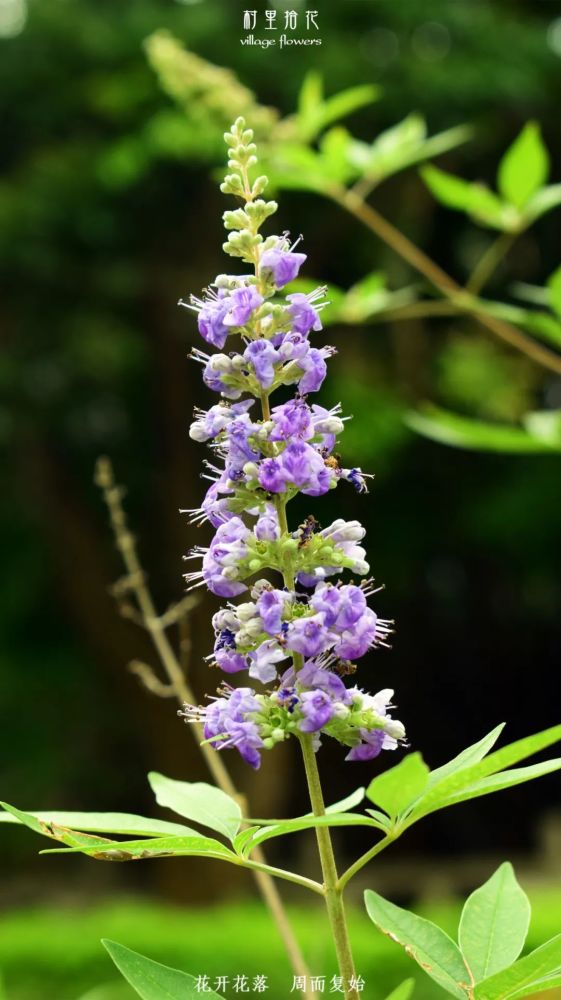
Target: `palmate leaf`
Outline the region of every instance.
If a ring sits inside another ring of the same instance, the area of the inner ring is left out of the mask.
[[[462,954],[476,983],[510,966],[520,956],[527,934],[531,912],[529,900],[517,881],[511,864],[504,862],[484,885],[475,890],[465,903],[461,917],[459,929],[459,943]]]
[[[430,772],[428,787],[430,787],[449,775],[463,768],[476,763],[483,759],[493,747],[504,729],[506,723],[501,723],[488,734],[474,744],[464,750],[449,762]]]
[[[561,724],[517,741],[485,757],[479,762],[460,768],[432,783],[418,800],[407,817],[407,825],[430,813],[449,805],[477,796],[477,791],[472,787],[482,780],[505,770],[511,765],[531,756],[561,740]],[[561,761],[545,762],[545,770],[529,773],[523,778],[514,769],[510,776],[502,775],[505,780],[500,787],[505,788],[509,786],[561,767]]]
[[[470,982],[470,976],[458,947],[452,939],[435,924],[393,904],[374,892],[367,889],[365,893],[365,902],[368,915],[376,926],[385,934],[405,948],[408,955],[416,961],[430,977],[436,981],[446,992],[462,1000],[466,998],[465,988]]]
[[[120,972],[143,1000],[197,1000],[201,995],[201,990],[197,988],[197,978],[180,971],[163,965],[137,953],[116,942],[104,939],[102,943]],[[219,994],[210,990],[205,990],[204,995],[215,1000],[223,1000]]]
[[[515,992],[508,995],[508,1000],[522,1000],[523,997],[533,997],[544,992],[561,987],[561,972],[557,972],[552,975],[533,981]]]
[[[178,814],[213,830],[233,841],[241,825],[242,815],[239,803],[217,787],[201,782],[190,783],[168,778],[156,772],[150,772],[148,778],[159,805],[169,808]]]
[[[474,996],[476,1000],[508,1000],[514,996],[524,996],[523,990],[557,973],[561,973],[561,933],[506,969],[486,979],[475,987]],[[553,985],[541,988],[553,988]]]

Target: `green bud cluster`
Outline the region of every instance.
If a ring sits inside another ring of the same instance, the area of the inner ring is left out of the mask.
[[[229,232],[228,238],[223,247],[224,251],[231,256],[238,257],[251,264],[255,264],[257,260],[257,247],[263,243],[263,238],[259,233],[259,229],[267,219],[277,211],[277,202],[264,200],[259,197],[267,187],[268,179],[265,175],[260,175],[252,182],[250,178],[250,172],[258,163],[252,129],[246,129],[244,117],[239,117],[234,123],[230,131],[224,134],[229,153],[228,166],[229,170],[221,186],[221,192],[243,199],[246,207],[224,212],[223,216],[224,226]]]

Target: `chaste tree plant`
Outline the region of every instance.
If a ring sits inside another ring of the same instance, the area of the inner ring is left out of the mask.
[[[335,350],[318,344],[326,289],[293,290],[306,256],[285,234],[262,235],[262,227],[278,211],[276,202],[263,198],[269,179],[259,172],[253,133],[240,116],[226,135],[229,169],[220,190],[236,199],[239,206],[224,213],[225,253],[241,262],[241,273],[218,275],[202,295],[181,303],[195,313],[199,332],[212,352],[194,349],[191,356],[202,366],[204,383],[220,398],[207,412],[196,411],[190,437],[210,445],[212,456],[206,467],[210,485],[199,509],[190,512],[192,523],[209,522],[214,533],[208,547],[197,547],[186,557],[201,565],[185,575],[190,588],[204,586],[227,603],[213,615],[214,648],[208,660],[226,676],[204,706],[186,703],[179,714],[194,725],[213,754],[235,749],[252,769],[260,766],[261,756],[289,738],[298,741],[312,811],[292,819],[266,819],[244,816],[238,799],[215,785],[173,780],[155,772],[148,776],[157,802],[177,815],[174,821],[127,815],[23,811],[4,802],[5,819],[22,824],[58,843],[49,853],[80,852],[98,860],[128,861],[188,856],[218,861],[290,882],[320,897],[325,905],[339,967],[328,988],[350,1000],[372,993],[355,966],[343,895],[352,879],[416,823],[437,811],[561,769],[561,759],[516,766],[561,739],[561,725],[494,750],[502,725],[432,772],[416,749],[337,803],[325,805],[318,761],[324,738],[341,744],[348,761],[366,761],[407,746],[405,727],[392,714],[392,689],[370,694],[354,681],[358,660],[385,643],[392,624],[379,618],[368,602],[376,591],[362,542],[366,533],[358,521],[344,519],[345,490],[351,487],[366,497],[369,473],[343,465],[335,448],[346,423],[340,405],[328,410],[313,401]],[[456,943],[437,926],[367,890],[365,916],[402,946],[444,993],[467,1000],[512,1000],[561,985],[561,934],[521,959],[529,918],[529,904],[507,863],[466,901]],[[202,993],[218,998],[207,978],[169,969],[114,942],[104,942],[112,958],[138,995],[148,1000],[188,1000]],[[305,873],[269,866],[259,851],[268,840],[314,829],[323,879],[317,882]],[[289,503],[298,493],[314,499],[341,487],[341,516],[323,528],[312,513],[299,525],[289,522]],[[336,861],[330,828],[359,825],[370,830],[373,844],[344,871]],[[291,992],[311,993],[305,975],[296,974]],[[409,980],[394,990],[392,1000],[406,1000],[413,989]],[[443,178],[433,173],[430,183],[443,185]]]

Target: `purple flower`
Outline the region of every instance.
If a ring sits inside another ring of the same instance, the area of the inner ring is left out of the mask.
[[[308,334],[311,330],[318,331],[322,330],[322,325],[318,311],[312,306],[311,301],[315,296],[317,299],[317,293],[312,293],[308,295],[301,293],[295,293],[287,296],[290,306],[288,311],[291,318],[293,331],[304,335]]]
[[[210,590],[217,595],[223,597],[230,597],[238,595],[246,590],[246,586],[237,579],[239,564],[248,556],[247,539],[249,532],[240,517],[234,517],[219,526],[208,550],[204,553],[202,571],[203,578]]]
[[[314,448],[302,441],[294,441],[288,445],[278,458],[265,459],[261,464],[259,471],[259,483],[268,493],[283,493],[289,488],[296,488],[306,495],[317,496],[324,494],[329,490],[334,477],[333,471],[327,468],[323,458]]]
[[[286,636],[286,644],[288,648],[309,658],[318,656],[333,644],[333,639],[323,623],[322,615],[297,619],[289,624]]]
[[[333,717],[334,711],[332,702],[328,694],[321,690],[314,691],[305,691],[300,696],[300,703],[304,717],[299,723],[299,729],[303,732],[313,732],[321,730]]]
[[[376,638],[376,629],[377,617],[373,609],[367,608],[355,624],[342,634],[341,640],[334,649],[340,658],[352,660],[363,656],[374,643]]]
[[[258,541],[274,541],[280,539],[280,529],[278,521],[278,516],[272,505],[266,505],[266,509],[265,513],[259,516],[254,528],[254,535]]]
[[[271,416],[274,424],[274,428],[269,438],[275,441],[288,440],[296,438],[306,440],[314,436],[314,427],[312,421],[312,412],[303,399],[297,398],[273,408]]]
[[[286,591],[271,589],[263,592],[257,601],[257,610],[263,624],[264,631],[273,636],[281,632],[283,614],[290,596]]]
[[[207,299],[203,304],[198,315],[198,328],[201,335],[207,342],[219,349],[224,347],[230,328],[225,324],[224,320],[229,308],[229,301],[224,291],[220,290],[215,297]]]
[[[299,686],[304,686],[310,688],[319,688],[327,693],[334,702],[339,702],[345,705],[349,705],[352,700],[351,692],[347,690],[342,680],[337,675],[326,669],[318,666],[314,661],[311,660],[306,662],[304,667],[296,674]]]
[[[247,323],[253,313],[264,301],[263,296],[261,296],[254,285],[250,285],[235,289],[231,293],[228,300],[229,307],[224,317],[224,323],[226,327],[242,327]]]
[[[385,734],[382,729],[367,730],[365,729],[358,729],[363,742],[352,748],[345,758],[346,761],[362,762],[371,760],[378,756],[384,747]]]
[[[227,434],[228,449],[227,454],[228,474],[231,479],[234,473],[242,470],[244,465],[249,462],[254,462],[260,460],[260,454],[250,444],[248,439],[256,433],[258,426],[252,423],[248,415],[244,414],[230,423]]]
[[[324,380],[327,372],[327,368],[325,359],[321,349],[311,348],[305,356],[298,360],[298,364],[304,373],[298,384],[300,392],[304,394],[312,392],[318,391]]]
[[[341,608],[342,600],[341,589],[331,584],[319,583],[311,598],[310,604],[316,612],[322,613],[325,624],[329,627],[334,626],[336,622]]]
[[[222,646],[215,651],[215,659],[218,666],[226,673],[236,673],[247,668],[247,659],[243,656],[235,651],[235,647],[231,646]]]
[[[197,419],[190,425],[190,437],[194,440],[201,443],[215,438],[227,428],[233,420],[247,412],[253,404],[255,400],[244,400],[229,406],[226,402],[221,402],[211,407],[207,412],[197,411]]]
[[[281,342],[278,346],[278,354],[280,359],[284,361],[299,361],[306,357],[310,350],[310,345],[307,337],[296,332],[292,332],[284,335]]]
[[[235,747],[247,763],[257,770],[260,764],[260,750],[264,744],[253,716],[259,713],[261,706],[252,688],[229,689],[228,696],[216,699],[204,712],[204,739],[221,738],[212,741],[217,749]]]
[[[247,347],[244,353],[244,359],[252,365],[256,377],[258,381],[263,388],[269,388],[274,380],[275,372],[275,362],[279,361],[277,352],[271,343],[265,339],[258,339],[250,343]]]
[[[261,256],[260,265],[261,271],[269,272],[276,287],[280,289],[296,278],[301,267],[308,257],[304,254],[298,253],[289,250],[285,241],[279,241],[278,245],[263,252]]]
[[[265,641],[254,651],[249,654],[250,667],[249,668],[249,674],[252,678],[260,680],[263,683],[268,683],[277,679],[277,673],[276,664],[287,658],[287,654],[278,644],[273,638]]]

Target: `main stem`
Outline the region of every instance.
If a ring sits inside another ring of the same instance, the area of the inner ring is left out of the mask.
[[[340,973],[342,977],[346,1000],[359,1000],[358,989],[349,985],[356,977],[354,962],[346,919],[342,890],[338,883],[338,875],[330,831],[328,827],[317,826],[316,835],[323,877],[324,897],[334,941]],[[324,816],[326,813],[316,755],[312,745],[312,736],[301,733],[300,740],[311,805],[314,816]],[[276,506],[281,534],[288,534],[288,524],[286,512],[286,502],[278,498]],[[261,398],[263,419],[268,420],[270,416],[270,409],[268,397],[265,392]],[[295,582],[293,573],[283,570],[283,579],[285,586],[290,590],[294,590]],[[295,653],[293,657],[294,667],[297,672],[302,666],[302,655]]]
[[[338,885],[338,875],[330,832],[328,827],[317,826],[316,835],[324,882],[324,896],[336,950],[337,958],[347,1000],[358,1000],[358,988],[348,985],[356,980],[356,974],[346,919],[342,890]],[[301,736],[300,740],[312,808],[314,816],[325,816],[325,808],[318,766],[312,743],[312,737],[306,734]]]

